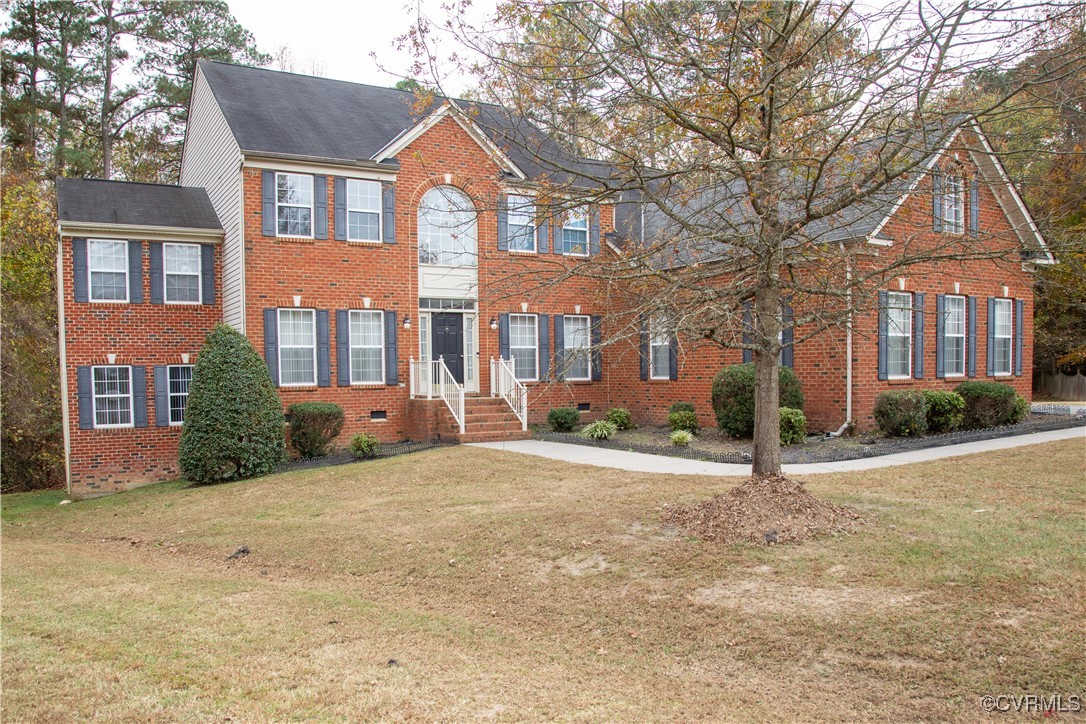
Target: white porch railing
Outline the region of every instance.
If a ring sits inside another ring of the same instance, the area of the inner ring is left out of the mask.
[[[410,375],[410,390],[412,398],[441,399],[449,409],[458,425],[461,434],[465,433],[465,391],[463,386],[455,380],[442,358],[435,360],[409,360]]]
[[[512,360],[495,359],[491,358],[490,362],[491,366],[490,372],[491,392],[491,397],[501,397],[505,400],[522,424],[522,430],[527,430],[528,395],[526,386],[515,378]]]

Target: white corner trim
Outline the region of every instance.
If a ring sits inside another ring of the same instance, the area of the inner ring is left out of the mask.
[[[64,456],[64,465],[67,495],[71,497],[72,485],[71,462],[71,443],[69,405],[69,393],[67,376],[66,335],[64,297],[65,283],[63,257],[64,247],[63,243],[58,243],[56,263],[57,282],[58,320],[58,349],[60,384],[62,400],[61,408],[63,433]]]

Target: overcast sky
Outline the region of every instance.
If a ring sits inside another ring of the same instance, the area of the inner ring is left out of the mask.
[[[441,18],[441,0],[422,0],[406,3],[402,0],[308,0],[300,4],[296,0],[229,0],[229,7],[241,24],[253,33],[260,50],[271,53],[284,44],[290,48],[297,72],[389,87],[407,72],[413,60],[409,52],[395,49],[395,39],[407,32],[414,20],[417,6],[436,20]],[[471,16],[483,17],[493,10],[498,0],[474,0]],[[461,79],[450,77],[443,82],[449,92],[459,94],[469,85]],[[447,45],[443,56],[453,49]],[[382,72],[381,65],[393,72]]]

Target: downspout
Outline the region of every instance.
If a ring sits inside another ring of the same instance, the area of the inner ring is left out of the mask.
[[[846,420],[836,432],[829,433],[829,437],[841,437],[852,423],[853,417],[853,317],[851,279],[851,260],[846,260],[846,303],[847,307],[846,330]],[[841,246],[842,250],[844,246],[842,242]]]

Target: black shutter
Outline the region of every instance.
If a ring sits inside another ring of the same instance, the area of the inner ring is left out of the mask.
[[[879,380],[884,380],[888,379],[887,368],[887,319],[888,293],[885,291],[878,291],[878,358],[877,367]]]
[[[539,223],[536,231],[537,243],[537,253],[542,254],[550,253],[549,234],[549,223],[546,219],[542,219]]]
[[[538,319],[539,349],[539,379],[542,381],[548,378],[550,371],[550,320],[549,315],[541,314]]]
[[[383,215],[382,232],[382,241],[387,244],[396,244],[395,189],[395,185],[390,182],[382,182],[382,211]]]
[[[913,331],[914,343],[913,347],[914,359],[913,371],[915,379],[924,379],[925,333],[925,315],[924,311],[925,301],[925,293],[915,293],[914,298],[913,318],[914,316]]]
[[[347,202],[346,179],[342,177],[334,177],[333,182],[333,207],[334,205],[333,231],[335,240],[345,241],[347,238],[348,223],[347,218]]]
[[[129,241],[128,246],[129,276],[129,302],[138,304],[143,302],[142,242],[138,241]]]
[[[317,383],[319,387],[326,387],[331,386],[330,369],[330,341],[329,314],[328,310],[316,310],[317,358]]]
[[[264,350],[266,363],[268,367],[272,382],[275,387],[279,386],[277,323],[278,317],[276,308],[264,308]]]
[[[164,304],[164,261],[163,244],[160,242],[149,242],[150,291],[150,304]]]
[[[976,297],[968,297],[967,328],[967,355],[968,377],[972,378],[976,377],[977,325],[976,327],[977,311]]]
[[[146,368],[142,366],[130,366],[131,386],[133,401],[133,423],[135,428],[146,428],[148,424],[146,378]]]
[[[554,353],[555,378],[559,380],[564,379],[565,368],[564,327],[564,315],[554,315],[554,335],[553,339]]]
[[[1015,376],[1022,376],[1023,372],[1023,366],[1024,336],[1023,332],[1024,326],[1024,301],[1020,299],[1015,300],[1014,313],[1014,365],[1013,367]]]
[[[499,251],[508,251],[508,197],[503,194],[498,198],[497,219],[497,242]]]
[[[973,179],[971,183],[970,192],[969,232],[971,236],[976,237],[979,231],[979,185],[977,180]]]
[[[743,302],[742,325],[742,342],[744,346],[742,350],[742,361],[744,364],[753,362],[753,350],[745,346],[752,343],[753,333],[752,303],[748,300]]]
[[[593,381],[602,381],[602,320],[600,316],[591,316],[592,371],[591,375]]]
[[[79,429],[94,429],[93,391],[92,368],[88,366],[79,366],[77,370],[77,385],[78,419]]]
[[[669,341],[669,380],[678,380],[678,339],[676,334],[671,334]]]
[[[314,192],[314,237],[317,239],[328,239],[328,210],[327,187],[327,178],[323,175],[315,175],[313,178]]]
[[[600,212],[598,206],[593,206],[591,211],[589,223],[589,229],[590,245],[589,252],[591,256],[597,255],[600,250]]]
[[[272,237],[277,236],[276,203],[276,172],[265,169],[262,173],[262,235]]]
[[[201,302],[206,305],[211,305],[215,303],[215,246],[210,244],[201,245],[201,253],[202,295]]]
[[[499,314],[499,357],[504,360],[510,359],[510,326],[508,314]]]
[[[153,370],[154,378],[155,424],[159,427],[164,427],[169,426],[170,422],[169,397],[169,387],[168,366],[156,365]]]
[[[74,302],[89,302],[89,285],[87,240],[83,238],[75,238],[72,242]]]
[[[385,359],[386,385],[391,386],[398,385],[397,313],[388,309],[384,314],[385,328]]]
[[[640,368],[640,379],[644,381],[649,379],[650,373],[650,335],[648,318],[644,315],[640,316],[640,342],[639,346]]]
[[[995,361],[994,357],[995,339],[995,298],[988,296],[987,305],[987,364],[986,371],[988,376],[994,376],[995,372]]]
[[[943,202],[942,177],[940,172],[937,168],[933,173],[932,180],[933,220],[933,227],[934,231],[939,232],[943,231]]]
[[[782,328],[781,340],[782,344],[781,361],[782,366],[789,368],[794,368],[794,314],[789,298],[785,298],[782,302],[781,312]]]
[[[936,378],[945,378],[946,373],[945,370],[946,317],[945,294],[937,294],[936,343]]]
[[[337,341],[337,385],[342,386],[349,386],[351,382],[350,357],[350,327],[348,310],[336,310]]]

